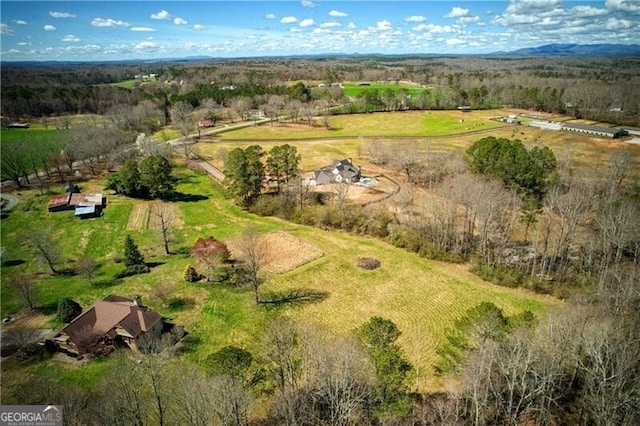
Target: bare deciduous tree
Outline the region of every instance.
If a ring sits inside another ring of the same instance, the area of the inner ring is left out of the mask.
[[[174,215],[172,211],[159,208],[154,206],[152,209],[152,213],[157,219],[157,231],[161,237],[164,249],[166,255],[170,254],[169,244],[174,241]]]
[[[77,272],[89,281],[90,285],[93,285],[93,280],[95,273],[97,270],[99,265],[92,257],[88,256],[84,256],[77,261],[76,268]]]
[[[239,259],[242,263],[241,267],[244,272],[247,282],[253,290],[256,304],[260,304],[259,289],[263,279],[261,275],[263,266],[266,259],[266,247],[264,241],[255,228],[247,228],[241,236],[238,243]]]
[[[51,228],[38,228],[33,229],[26,241],[26,245],[35,251],[46,263],[53,274],[57,274],[60,272],[56,269],[56,265],[60,259],[60,251],[53,237]]]

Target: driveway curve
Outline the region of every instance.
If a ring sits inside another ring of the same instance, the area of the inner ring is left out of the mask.
[[[6,213],[10,211],[18,202],[18,198],[12,195],[2,193],[0,196],[4,201],[0,210],[1,213]]]

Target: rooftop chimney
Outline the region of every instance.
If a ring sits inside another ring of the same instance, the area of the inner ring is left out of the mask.
[[[137,306],[142,307],[142,300],[140,295],[136,295],[133,299],[134,304]]]

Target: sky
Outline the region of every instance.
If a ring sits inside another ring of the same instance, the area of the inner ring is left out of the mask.
[[[594,44],[603,43],[640,44],[640,0],[567,1],[563,0],[451,1],[324,1],[320,0],[258,1],[31,1],[2,1],[0,5],[0,57],[3,61],[46,60],[93,61],[135,59],[180,58],[193,56],[230,57],[246,57],[346,53],[412,54],[478,54],[558,43]]]

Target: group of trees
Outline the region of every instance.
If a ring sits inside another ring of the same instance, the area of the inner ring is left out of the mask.
[[[259,145],[252,145],[245,149],[237,148],[230,151],[225,162],[225,178],[227,187],[230,192],[242,206],[248,206],[254,199],[260,195],[265,184],[269,181],[274,183],[278,193],[282,184],[287,185],[297,175],[300,157],[295,146],[286,145],[275,146],[266,154]],[[262,159],[266,156],[266,162]]]
[[[152,155],[145,158],[139,163],[136,159],[132,158],[125,162],[118,172],[110,175],[105,186],[106,189],[110,189],[116,191],[116,193],[126,195],[131,197],[168,199],[175,193],[175,178],[171,175],[172,169],[171,162],[161,155]]]
[[[332,337],[314,325],[293,322],[289,319],[276,317],[268,324],[261,340],[257,344],[264,356],[255,356],[247,349],[236,346],[224,346],[205,358],[202,369],[172,358],[170,349],[161,345],[150,346],[147,354],[138,354],[138,363],[121,353],[115,365],[93,389],[70,386],[58,387],[54,380],[45,383],[34,393],[30,381],[21,385],[15,397],[23,403],[47,402],[65,405],[65,420],[82,424],[166,424],[204,425],[209,424],[249,425],[260,400],[272,397],[273,403],[265,415],[267,424],[375,424],[378,419],[402,418],[411,411],[407,380],[411,367],[395,342],[400,333],[393,322],[382,318],[372,318],[355,333],[340,337]],[[408,402],[395,410],[388,409],[388,403],[403,398]]]

